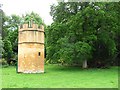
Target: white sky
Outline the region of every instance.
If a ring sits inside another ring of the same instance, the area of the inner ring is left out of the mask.
[[[57,0],[0,0],[0,4],[3,4],[2,9],[6,14],[7,15],[15,14],[18,15],[22,16],[20,15],[24,14],[29,13],[33,11],[34,12],[39,14],[43,20],[44,20],[45,24],[49,25],[53,22],[52,19],[52,18],[49,13],[50,11],[50,5],[53,4],[57,4]]]

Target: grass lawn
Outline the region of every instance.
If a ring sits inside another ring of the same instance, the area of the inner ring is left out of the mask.
[[[2,88],[118,88],[118,67],[112,67],[109,69],[89,69],[85,70],[78,67],[66,67],[55,65],[45,65],[45,72],[47,73],[41,74],[20,74],[16,73],[16,68],[14,67],[2,68]]]

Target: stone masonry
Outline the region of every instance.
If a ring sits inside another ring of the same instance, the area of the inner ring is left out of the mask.
[[[39,28],[37,24],[32,23],[32,21],[28,24],[24,24],[19,27],[18,48],[18,72],[27,73],[43,73],[44,71],[44,27],[42,24]]]

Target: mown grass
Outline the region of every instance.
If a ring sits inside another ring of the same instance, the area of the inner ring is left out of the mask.
[[[27,74],[19,73],[21,74],[16,73],[16,68],[14,67],[2,68],[2,88],[118,88],[118,67],[112,67],[109,69],[87,69],[87,70],[79,68],[80,67],[66,67],[55,65],[45,65],[45,73],[43,74]]]

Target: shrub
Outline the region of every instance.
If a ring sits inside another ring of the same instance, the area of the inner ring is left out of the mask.
[[[0,59],[0,65],[8,65],[6,60],[4,59]]]

